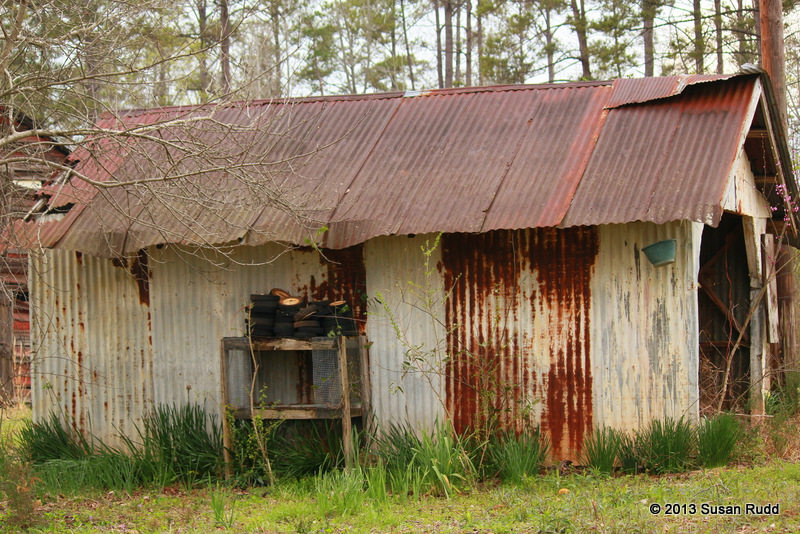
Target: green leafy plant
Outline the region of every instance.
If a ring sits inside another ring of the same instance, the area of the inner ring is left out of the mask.
[[[334,421],[299,421],[289,425],[284,425],[284,433],[274,433],[269,447],[274,468],[278,472],[286,476],[298,478],[338,468],[344,465],[344,455],[342,447],[342,434],[341,425]]]
[[[532,431],[517,434],[512,431],[504,431],[490,438],[488,445],[488,454],[492,464],[503,482],[519,483],[526,476],[538,474],[549,452],[549,442],[537,427]]]
[[[697,431],[698,455],[699,463],[705,467],[711,468],[725,465],[729,463],[742,434],[741,424],[734,414],[727,413],[720,413],[709,419],[705,418],[701,421]]]
[[[364,471],[366,482],[366,494],[367,498],[376,503],[381,504],[388,502],[387,479],[387,471],[385,466],[381,460],[376,465],[365,469]]]
[[[621,433],[610,427],[604,427],[596,429],[584,440],[581,455],[581,461],[583,465],[591,468],[601,473],[611,474],[616,464],[622,438]]]
[[[198,480],[212,480],[220,474],[222,465],[222,445],[221,428],[202,406],[194,404],[186,404],[181,406],[167,405],[157,406],[152,413],[143,419],[143,429],[139,430],[142,447],[138,448],[131,441],[127,442],[130,451],[149,472],[144,474],[146,479],[168,482],[170,478],[191,484]]]

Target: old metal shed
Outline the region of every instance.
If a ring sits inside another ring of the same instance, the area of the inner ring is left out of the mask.
[[[30,256],[35,348],[32,392],[35,418],[57,409],[103,438],[132,433],[143,413],[156,404],[200,400],[219,411],[222,387],[219,370],[220,339],[241,334],[242,310],[250,294],[280,287],[311,299],[345,299],[353,303],[361,332],[368,337],[372,411],[377,420],[423,427],[447,416],[462,430],[491,415],[511,427],[539,423],[551,438],[556,457],[573,457],[590,429],[605,424],[629,430],[662,416],[698,418],[704,394],[708,405],[721,393],[730,407],[745,390],[758,400],[769,385],[771,342],[777,342],[774,279],[776,236],[794,230],[791,200],[797,193],[784,133],[776,123],[767,78],[758,74],[691,76],[551,85],[509,86],[252,102],[221,107],[137,110],[103,118],[102,127],[125,132],[169,118],[178,120],[158,132],[176,146],[187,141],[242,147],[237,162],[221,161],[213,170],[187,165],[194,189],[182,189],[165,178],[165,167],[176,168],[176,154],[132,136],[128,142],[98,139],[93,150],[75,151],[76,173],[111,186],[97,188],[75,178],[61,180],[45,190],[54,213],[25,229],[42,253]],[[272,180],[285,202],[249,201],[248,176],[232,178],[242,160]],[[645,259],[645,246],[673,238],[677,246],[674,261],[658,268]],[[276,383],[274,396],[291,399],[298,385]],[[721,375],[728,359],[733,360],[731,384],[721,391]],[[742,330],[746,340],[731,358],[728,352]],[[188,190],[203,203],[184,202]],[[754,312],[747,328],[742,326],[752,303]],[[284,208],[298,205],[303,217]]]

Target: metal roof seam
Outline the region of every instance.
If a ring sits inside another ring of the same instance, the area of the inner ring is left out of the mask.
[[[365,165],[370,159],[376,147],[380,142],[403,102],[402,97],[387,118],[379,134],[375,136],[374,140],[371,146],[360,163],[358,168],[345,188],[337,202],[335,207],[330,215],[329,225],[333,222],[338,220],[339,209],[341,208],[344,196],[350,189],[358,178]],[[327,243],[328,233],[326,232],[323,239],[323,244]]]
[[[525,131],[518,141],[513,153],[507,162],[502,176],[488,206],[483,214],[483,219],[480,226],[480,231],[484,233],[487,218],[492,210],[494,203],[503,187],[509,172],[530,129],[533,122],[533,116],[537,110],[541,107],[543,101],[539,100],[535,109],[531,111],[531,117],[526,122],[526,126]]]

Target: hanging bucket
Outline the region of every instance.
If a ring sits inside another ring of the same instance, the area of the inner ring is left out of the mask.
[[[657,267],[669,264],[675,262],[676,252],[676,239],[667,239],[651,244],[643,248],[642,250],[645,254],[652,265]]]

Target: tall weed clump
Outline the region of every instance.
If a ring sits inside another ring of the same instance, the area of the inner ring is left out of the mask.
[[[621,440],[618,456],[623,468],[627,472],[642,471],[653,474],[675,473],[688,470],[692,464],[697,444],[697,435],[694,428],[689,422],[682,418],[676,420],[668,417],[663,420],[654,420],[632,437],[629,436]]]
[[[506,431],[500,432],[489,439],[487,446],[487,453],[491,464],[503,482],[518,483],[526,476],[538,474],[548,455],[550,446],[547,437],[541,434],[540,429],[537,427],[531,431],[522,432],[518,435],[512,431]]]
[[[408,427],[392,425],[376,439],[378,454],[386,468],[386,476],[393,493],[418,496],[423,493],[432,493],[448,497],[467,488],[475,479],[476,471],[467,449],[464,439],[457,435],[450,424],[437,422],[431,432],[417,432]]]
[[[131,441],[127,441],[127,447],[132,456],[140,463],[145,479],[160,485],[176,481],[191,484],[198,481],[211,481],[221,475],[223,451],[221,428],[202,406],[195,404],[185,404],[181,406],[165,405],[158,406],[143,419],[143,428],[138,431],[142,443],[138,447]]]
[[[49,416],[38,422],[27,421],[19,430],[18,441],[18,447],[22,457],[34,464],[40,464],[52,460],[80,460],[88,458],[94,454],[94,444],[80,432],[75,430],[76,426],[69,421],[63,425],[57,414],[51,412]]]
[[[610,427],[602,427],[593,431],[584,441],[581,454],[581,461],[583,465],[591,468],[600,473],[608,474],[612,473],[616,464],[623,438],[621,433]]]
[[[222,446],[221,429],[200,405],[186,405],[181,407],[160,406],[144,418],[142,427],[139,431],[140,443],[124,437],[122,447],[111,447],[92,437],[84,437],[70,421],[63,425],[56,414],[52,414],[40,422],[28,424],[20,430],[17,442],[22,464],[29,463],[42,491],[53,494],[75,494],[87,489],[132,491],[139,486],[161,486],[178,481],[191,485],[196,481],[213,479],[222,472]]]
[[[742,436],[742,425],[734,414],[722,413],[709,418],[703,418],[697,430],[697,438],[698,460],[701,465],[708,468],[723,466],[730,462],[737,444]]]

